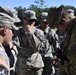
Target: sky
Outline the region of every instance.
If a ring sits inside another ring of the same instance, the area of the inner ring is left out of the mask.
[[[37,4],[33,2],[35,2],[35,0],[0,0],[0,5],[3,6],[17,7],[20,6],[28,8],[30,5],[35,4],[35,5]],[[60,6],[62,4],[67,6],[68,5],[76,7],[76,0],[44,0],[45,2],[44,6],[45,4],[47,7],[56,6]]]

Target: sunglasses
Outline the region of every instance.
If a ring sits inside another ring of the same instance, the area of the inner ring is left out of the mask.
[[[25,18],[23,18],[29,22],[35,22],[36,20],[35,19],[31,19],[29,20]]]
[[[42,23],[48,24],[48,22],[41,21],[44,22]]]
[[[26,20],[29,22],[33,22],[37,21],[33,19],[31,20]]]

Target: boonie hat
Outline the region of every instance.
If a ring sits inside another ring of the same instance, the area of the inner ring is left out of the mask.
[[[27,11],[23,12],[23,18],[25,18],[27,20],[36,20],[37,18],[36,17],[36,13],[32,10],[25,10]]]
[[[50,7],[49,11],[48,12],[48,17],[47,18],[50,28],[54,28],[58,26],[61,20],[63,9],[64,11],[64,5],[62,5],[58,7]]]

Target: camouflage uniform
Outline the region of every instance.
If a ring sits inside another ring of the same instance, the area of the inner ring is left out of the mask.
[[[65,54],[64,53],[65,43],[66,33],[65,33],[62,31],[58,29],[56,32],[58,35],[60,43],[60,49],[57,53],[57,57],[61,60],[59,62],[60,66],[59,64],[59,70],[57,72],[58,74],[56,75],[67,75],[64,69],[63,64],[64,66],[64,61],[67,60],[68,60]]]
[[[17,17],[17,11],[14,9],[7,6],[0,6],[0,32],[1,34],[0,34],[0,39],[2,44],[0,44],[0,75],[10,75],[10,60],[9,57],[7,56],[7,53],[5,52],[6,51],[6,49],[4,49],[4,47],[3,47],[5,45],[7,46],[12,41],[12,36],[13,36],[13,30],[15,30],[15,28],[17,28],[14,24],[15,22],[20,22],[19,18]],[[4,35],[4,32],[2,32],[3,30],[1,30],[6,28],[11,31],[8,32],[9,34],[8,36],[7,33]],[[10,52],[10,49],[8,49],[8,52]],[[10,35],[10,38],[8,38],[9,36]],[[11,35],[10,35],[10,32],[11,32]],[[3,35],[4,35],[4,36]],[[7,36],[7,37],[6,37]],[[2,37],[2,38],[1,38]],[[1,39],[2,39],[2,40]]]
[[[18,55],[17,49],[15,45],[10,49],[9,45],[5,46],[4,47],[6,52],[9,58],[10,62],[10,75],[15,75],[15,67],[17,59],[17,53]]]
[[[5,51],[4,47],[0,44],[0,75],[5,75],[3,74],[8,75],[9,75],[10,71],[9,59]]]
[[[39,47],[40,44],[40,47],[43,47],[45,45],[42,43],[46,42],[44,40],[44,36],[42,31],[34,27],[31,32],[26,32],[22,29],[24,28],[21,28],[15,32],[15,36],[16,36],[14,40],[14,43],[17,45],[18,49],[18,59],[16,67],[16,71],[17,75],[31,75],[29,74],[33,75],[37,73],[35,72],[41,69],[37,69],[31,68],[32,67],[28,64],[30,61],[30,57],[32,54],[33,53],[40,49],[42,48],[40,48]],[[42,69],[41,70],[42,72]]]
[[[51,75],[52,73],[52,60],[53,56],[52,52],[52,48],[48,40],[49,36],[48,35],[50,31],[49,25],[47,20],[48,12],[42,12],[41,15],[40,19],[41,17],[40,22],[40,24],[37,28],[42,30],[44,34],[45,39],[46,37],[47,42],[45,43],[46,47],[45,46],[45,51],[41,51],[41,53],[43,57],[44,65],[46,66],[44,66],[42,75]]]
[[[66,62],[65,60],[65,66],[64,64],[65,68],[65,69],[68,74],[69,75],[76,75],[76,50],[75,52],[76,48],[76,19],[75,19],[71,22],[73,23],[70,23],[69,31],[68,32],[66,38],[66,44],[65,42],[66,48],[65,49],[66,55],[69,60],[69,62]]]
[[[66,71],[68,75],[76,75],[76,50],[75,52],[76,46],[75,48],[76,42],[76,37],[75,39],[76,33],[76,19],[74,19],[75,17],[73,12],[73,14],[69,14],[72,12],[68,12],[64,5],[59,6],[61,7],[55,8],[50,8],[49,13],[48,22],[49,20],[50,27],[54,28],[58,26],[59,25],[64,25],[65,27],[65,29],[63,29],[67,32],[66,36],[65,45],[65,49],[64,54],[66,55],[67,59],[67,61],[65,58],[64,62],[64,66],[65,70]]]
[[[48,35],[50,31],[49,25],[47,28],[46,27],[44,31],[43,31],[45,39],[46,37],[47,42],[45,44],[46,46],[45,51],[41,51],[41,53],[43,57],[44,65],[46,66],[44,66],[42,75],[48,75],[52,74],[52,58],[53,60],[52,48],[48,40],[49,35],[48,37]],[[37,28],[41,29],[40,26],[37,26]]]
[[[60,50],[60,43],[57,33],[56,35],[56,31],[54,29],[50,29],[48,25],[47,29],[46,27],[44,31],[43,30],[45,37],[48,41],[45,43],[47,48],[45,48],[45,52],[43,58],[44,58],[44,62],[45,66],[43,71],[43,75],[49,75],[53,73],[53,74],[56,73],[52,71],[55,71],[55,67],[54,69],[51,68],[55,66],[54,64],[54,66],[52,65],[52,61],[54,57],[55,56],[57,56],[56,52]],[[37,28],[41,29],[39,25]],[[53,55],[54,53],[54,56]],[[57,66],[58,66],[58,65],[57,64]]]
[[[50,31],[48,35],[48,38],[51,45],[53,45],[54,50],[55,52],[59,50],[60,50],[60,42],[58,36],[56,32],[56,30],[52,29],[50,29]]]

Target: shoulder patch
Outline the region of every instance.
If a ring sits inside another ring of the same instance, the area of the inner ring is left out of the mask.
[[[7,59],[0,58],[0,65],[6,68],[6,69],[10,69],[8,67],[9,65],[7,61],[5,60]]]

